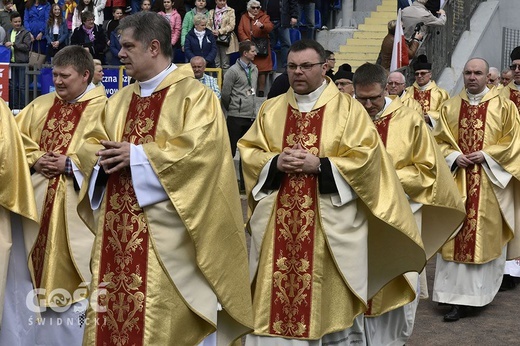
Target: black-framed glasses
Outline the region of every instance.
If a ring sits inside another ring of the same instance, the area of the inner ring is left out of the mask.
[[[294,71],[298,69],[298,67],[299,67],[301,71],[308,71],[312,69],[315,65],[321,65],[325,63],[323,62],[319,62],[317,63],[305,63],[300,65],[292,63],[288,63],[287,65],[287,69],[291,71]]]
[[[373,103],[383,96],[385,91],[384,88],[381,93],[379,95],[371,97],[358,97],[358,95],[356,95],[356,99],[361,103],[363,104],[369,101],[372,103]]]
[[[520,64],[513,64],[509,66],[510,70],[514,71],[518,69],[520,69]]]

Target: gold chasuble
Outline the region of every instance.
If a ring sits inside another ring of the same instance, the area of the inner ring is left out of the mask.
[[[83,345],[196,345],[217,329],[217,344],[228,345],[252,329],[251,295],[248,283],[247,252],[239,194],[223,115],[215,94],[195,80],[189,64],[168,74],[149,97],[141,97],[139,83],[128,86],[111,97],[105,112],[79,154],[81,166],[88,172],[81,191],[80,215],[96,234],[92,260],[93,277],[91,302],[87,315],[88,321],[96,321],[87,325]],[[134,189],[135,179],[130,168],[109,175],[101,207],[93,213],[87,193],[92,170],[97,162],[96,152],[101,149],[100,140],[126,141],[132,144],[142,146],[151,166],[168,196],[168,200],[141,207],[138,202]],[[219,302],[223,309],[217,312]]]
[[[12,244],[12,239],[10,213],[16,213],[27,219],[37,222],[39,221],[31,181],[29,169],[25,159],[25,152],[18,128],[15,122],[15,119],[5,102],[0,100],[0,179],[2,182],[0,189],[0,330],[2,322],[3,308],[9,260]]]
[[[420,86],[416,82],[405,90],[407,97],[412,97],[421,104],[423,113],[424,114],[434,115],[436,121],[438,117],[437,112],[441,106],[443,102],[449,99],[449,95],[447,91],[437,86],[433,79],[426,88],[425,90],[420,90]],[[402,100],[405,100],[404,96]]]
[[[465,208],[450,171],[435,141],[421,115],[415,111],[403,105],[399,98],[395,98],[383,112],[380,118],[374,121],[379,134],[394,164],[397,174],[405,192],[412,202],[421,204],[421,235],[428,259],[432,257],[453,234],[465,219]],[[401,306],[395,302],[386,299],[386,291],[394,288],[386,286],[371,300],[370,311],[367,315],[376,316]],[[412,282],[410,287],[415,288],[418,283]]]
[[[90,279],[89,263],[93,240],[93,234],[80,220],[76,210],[78,193],[74,188],[74,178],[64,174],[48,180],[41,174],[35,172],[32,176],[32,182],[40,217],[40,228],[24,222],[24,236],[29,255],[29,265],[34,287],[44,289],[38,298],[45,306],[65,306],[86,298],[86,287]],[[83,135],[91,130],[105,106],[106,97],[101,89],[93,89],[85,93],[76,103],[65,102],[54,93],[39,97],[22,110],[16,118],[24,144],[28,166],[32,167],[40,157],[49,152],[65,155],[75,162],[77,161],[75,153],[84,140]],[[73,299],[66,299],[51,292],[57,289],[65,289]],[[84,294],[78,295],[79,287]]]
[[[500,90],[501,95],[509,99],[516,105],[519,112],[520,112],[520,91],[518,90],[514,81],[511,81],[509,84],[501,89]]]
[[[511,240],[516,232],[519,206],[517,197],[520,192],[518,182],[520,178],[520,128],[516,106],[509,100],[499,95],[499,91],[493,87],[482,99],[478,105],[470,105],[466,92],[462,91],[459,95],[445,103],[441,109],[441,125],[436,128],[435,135],[445,157],[456,151],[465,154],[477,151],[482,151],[493,159],[502,168],[514,177],[504,189],[495,186],[482,165],[472,165],[466,169],[458,168],[455,173],[455,180],[466,204],[467,216],[459,233],[442,248],[443,258],[448,261],[479,264],[488,262],[499,257],[505,244]],[[516,243],[512,242],[508,251],[508,257],[517,257],[520,249]]]
[[[364,108],[349,95],[341,94],[330,81],[310,112],[300,112],[292,88],[285,94],[264,102],[253,125],[239,143],[251,216],[249,223],[252,235],[250,263],[255,319],[255,335],[307,340],[317,340],[327,334],[344,330],[351,326],[356,316],[366,311],[368,299],[389,282],[399,289],[391,294],[393,299],[409,302],[416,296],[402,276],[404,272],[421,270],[425,262],[425,255],[416,224],[399,181],[374,127]],[[337,194],[320,194],[317,174],[283,174],[279,190],[262,192],[263,197],[255,199],[252,191],[274,157],[298,143],[309,152],[322,158],[326,157],[337,170],[340,178],[350,186],[355,195],[351,200],[335,205],[333,201]]]

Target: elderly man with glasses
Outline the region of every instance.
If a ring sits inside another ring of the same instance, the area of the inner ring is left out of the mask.
[[[382,146],[375,128],[360,103],[342,92],[326,77],[325,49],[314,40],[299,40],[290,47],[287,68],[290,86],[287,93],[264,102],[251,128],[238,144],[243,162],[244,174],[251,217],[248,224],[252,235],[250,261],[255,321],[253,334],[247,336],[246,345],[278,345],[365,344],[363,317],[370,297],[388,283],[401,288],[413,301],[414,293],[402,280],[402,272],[422,270],[426,259],[416,224],[390,159]],[[386,248],[384,256],[376,249]]]
[[[422,114],[422,108],[421,104],[417,101],[409,94],[405,93],[406,83],[405,77],[402,73],[398,71],[394,71],[389,74],[386,86],[386,90],[390,98],[395,98],[399,97],[401,102],[406,106],[415,110]]]
[[[415,76],[415,83],[406,89],[406,93],[420,103],[422,107],[422,112],[425,120],[430,126],[434,127],[439,115],[437,112],[443,102],[450,98],[447,91],[437,86],[437,85],[432,79],[432,65],[427,59],[426,55],[419,55],[412,66]]]
[[[502,96],[503,96],[514,102],[520,112],[520,45],[519,47],[514,48],[510,55],[511,60],[512,62],[510,66],[510,72],[511,70],[513,75],[512,77],[512,81],[504,87],[501,91]]]

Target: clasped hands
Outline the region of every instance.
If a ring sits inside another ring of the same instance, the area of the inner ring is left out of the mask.
[[[114,173],[130,165],[130,143],[125,141],[126,142],[122,142],[106,141],[102,140],[101,143],[105,148],[98,151],[96,155],[100,157],[99,164],[104,170],[108,174]]]
[[[462,154],[457,157],[456,162],[457,166],[462,168],[466,168],[469,166],[476,164],[480,164],[485,161],[484,160],[484,156],[482,152],[481,151],[477,151],[466,155]]]
[[[277,169],[282,172],[287,173],[300,173],[315,174],[319,173],[320,159],[303,148],[300,144],[296,144],[291,148],[286,148],[279,156],[277,162]]]
[[[43,156],[39,158],[33,166],[35,171],[42,174],[45,178],[50,179],[55,177],[61,174],[65,173],[65,169],[67,156],[63,155],[53,152],[46,152]]]

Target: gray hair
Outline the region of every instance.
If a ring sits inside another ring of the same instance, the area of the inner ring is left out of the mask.
[[[53,66],[61,67],[65,67],[70,66],[80,74],[82,75],[85,71],[89,71],[89,75],[88,84],[92,81],[94,70],[94,63],[91,55],[84,47],[77,45],[71,45],[65,47],[58,52],[57,52],[52,61]]]
[[[390,77],[390,76],[395,75],[399,76],[400,82],[402,83],[406,83],[406,79],[403,73],[398,71],[394,71],[389,74],[387,79],[391,78]]]
[[[154,12],[148,11],[141,11],[123,18],[118,25],[118,30],[122,31],[129,29],[133,29],[132,38],[142,43],[144,47],[149,47],[152,41],[155,40],[159,41],[161,51],[164,56],[171,59],[173,52],[171,44],[171,27],[168,21],[162,16]]]
[[[250,0],[249,2],[248,0],[247,7],[248,12],[250,10],[252,6],[261,6],[261,3],[259,1],[255,0]]]
[[[203,22],[207,23],[208,21],[207,15],[199,13],[193,17],[193,21],[194,25],[198,25],[202,23]]]

